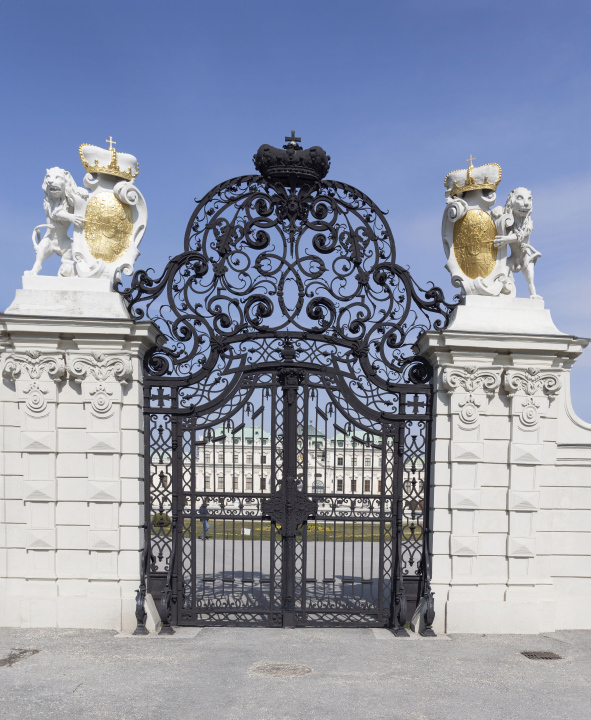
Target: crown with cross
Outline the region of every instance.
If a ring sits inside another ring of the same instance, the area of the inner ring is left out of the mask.
[[[301,138],[295,136],[295,131],[291,130],[291,136],[285,137],[286,144],[282,148],[278,148],[265,144],[260,146],[257,152],[253,157],[255,168],[265,179],[275,181],[279,180],[285,184],[301,185],[306,182],[317,182],[326,176],[330,167],[330,158],[321,147],[315,146],[305,150],[299,145]]]
[[[139,174],[139,165],[137,159],[133,156],[129,154],[117,152],[113,146],[117,143],[111,137],[105,142],[109,143],[109,148],[102,148],[97,146],[86,144],[80,145],[79,152],[82,163],[88,173],[96,174],[99,173],[111,175],[128,180],[133,180]]]
[[[497,163],[490,163],[476,167],[472,164],[475,159],[470,155],[468,168],[453,171],[447,174],[444,181],[446,189],[446,196],[452,197],[456,195],[474,190],[482,190],[486,189],[495,191],[501,180],[502,169]]]

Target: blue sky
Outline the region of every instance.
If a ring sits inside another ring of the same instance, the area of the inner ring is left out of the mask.
[[[498,162],[504,171],[497,197],[502,204],[511,188],[524,184],[533,191],[534,206],[532,244],[544,254],[536,267],[536,284],[561,331],[591,337],[589,202],[591,195],[589,120],[591,113],[591,4],[587,0],[439,1],[325,0],[286,2],[261,0],[213,2],[172,0],[4,0],[0,5],[0,140],[2,151],[0,240],[4,252],[0,272],[0,308],[9,306],[23,270],[33,265],[32,228],[43,221],[41,185],[46,167],[58,165],[71,171],[80,185],[84,172],[78,157],[79,143],[100,144],[112,134],[119,150],[137,155],[141,166],[137,184],[148,202],[148,228],[136,267],[162,268],[168,257],[180,251],[185,227],[197,199],[225,178],[252,172],[252,155],[263,142],[280,145],[293,128],[307,146],[322,145],[332,157],[331,177],[356,185],[389,212],[400,264],[409,265],[420,285],[432,280],[453,297],[440,237],[444,176],[474,154],[477,163]],[[573,402],[578,414],[591,421],[591,349],[573,369]],[[526,294],[525,281],[518,277],[518,294]]]

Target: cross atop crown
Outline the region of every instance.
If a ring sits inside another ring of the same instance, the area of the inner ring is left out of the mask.
[[[285,137],[285,141],[289,144],[291,144],[296,145],[301,142],[301,138],[295,136],[295,132],[293,129],[291,132],[291,136],[287,136]]]

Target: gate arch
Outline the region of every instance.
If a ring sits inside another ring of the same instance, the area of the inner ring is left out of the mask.
[[[259,174],[234,178],[216,186],[199,202],[187,225],[183,252],[172,258],[157,279],[141,269],[122,293],[134,319],[151,319],[161,332],[160,342],[144,356],[146,539],[137,604],[138,630],[144,630],[146,591],[160,597],[165,633],[175,624],[356,625],[392,626],[403,634],[409,602],[412,610],[420,598],[428,634],[434,616],[430,585],[428,507],[430,426],[432,401],[431,365],[416,353],[415,341],[424,330],[445,328],[454,305],[447,303],[440,288],[420,289],[408,271],[397,264],[395,242],[384,213],[365,194],[346,183],[325,179],[331,160],[319,146],[304,150],[292,136],[280,150],[264,144],[253,158]],[[212,543],[197,542],[205,527],[208,522]]]

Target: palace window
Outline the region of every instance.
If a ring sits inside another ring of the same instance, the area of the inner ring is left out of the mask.
[[[367,457],[366,457],[364,461],[364,465],[367,467],[370,467],[371,465],[371,458]]]
[[[261,476],[260,484],[261,488],[261,490],[266,490],[266,478],[265,476]]]
[[[367,478],[364,482],[364,492],[369,493],[370,491],[370,480],[368,479]]]
[[[232,476],[233,480],[233,490],[236,491],[238,490],[238,478],[237,474]]]
[[[224,458],[224,454],[222,453],[218,453],[218,462],[223,463]]]
[[[342,492],[343,490],[343,480],[342,478],[338,478],[337,481],[337,490],[338,492]]]
[[[380,480],[379,479],[377,485],[378,485],[377,489],[378,493],[381,493],[382,487],[382,481]]]
[[[206,474],[205,477],[205,490],[210,490],[211,488],[211,476],[208,474]]]
[[[234,463],[239,463],[240,459],[238,454],[234,454]]]
[[[204,455],[205,461],[207,463],[211,463],[211,453],[205,453],[205,457]]]
[[[343,466],[344,464],[344,460],[342,456],[338,456],[340,457],[337,457],[337,465],[339,466]]]
[[[252,454],[247,454],[246,459],[247,463],[252,463],[252,458],[253,458]]]
[[[224,484],[223,477],[221,476],[219,476],[217,482],[218,490],[223,490],[224,488]]]
[[[357,491],[357,483],[356,478],[352,478],[351,483],[351,492],[354,493]]]
[[[248,492],[252,492],[253,488],[252,477],[252,475],[247,475],[246,478],[246,491]]]
[[[267,460],[267,456],[265,455],[261,455],[261,464],[266,464]]]

